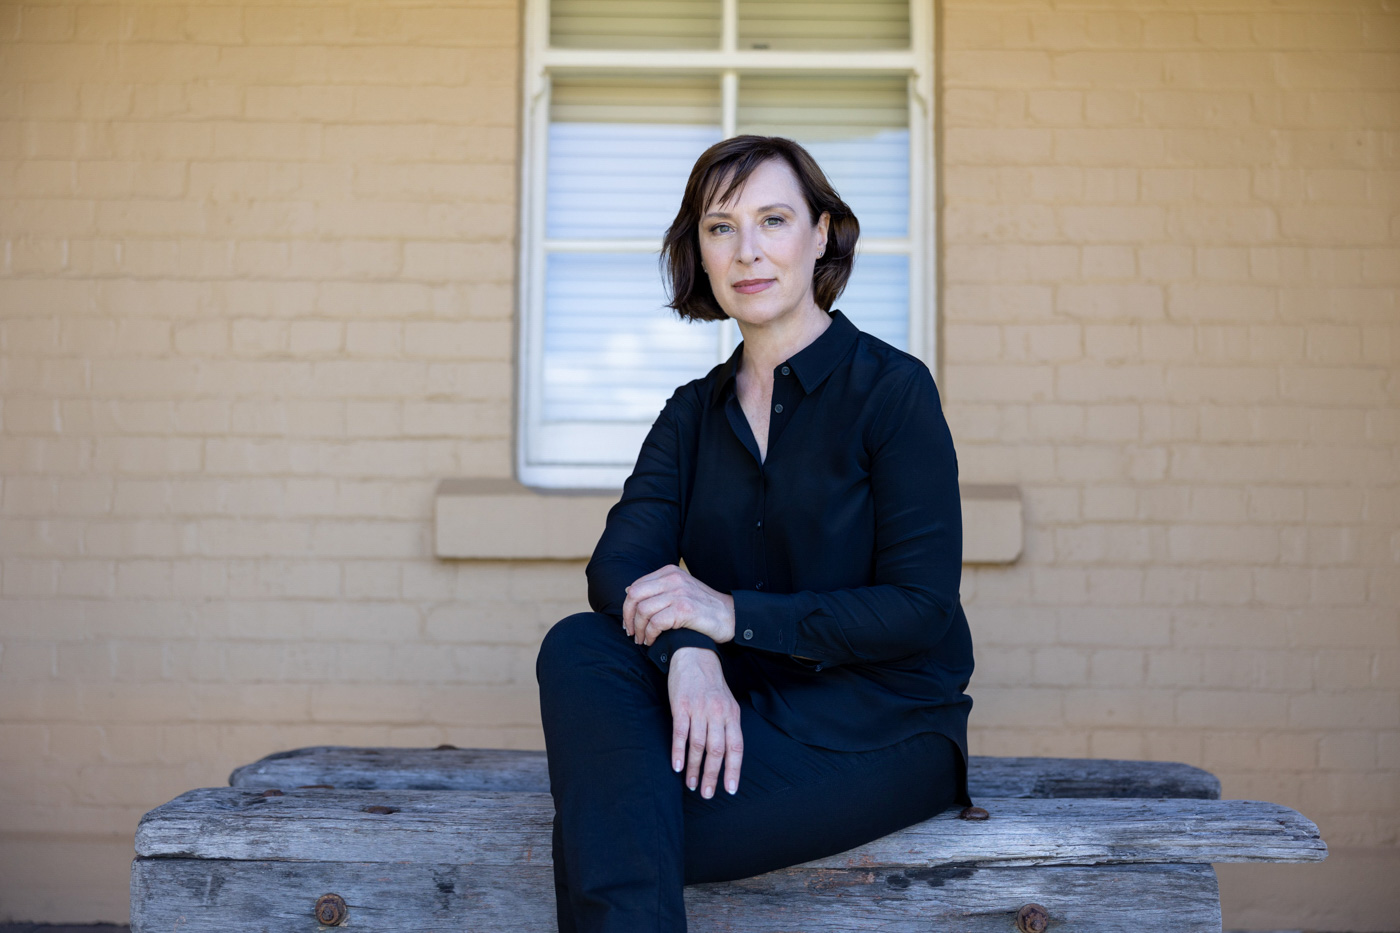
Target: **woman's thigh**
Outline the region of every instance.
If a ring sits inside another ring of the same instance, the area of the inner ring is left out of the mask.
[[[743,878],[841,852],[926,819],[952,806],[955,798],[958,751],[952,741],[938,733],[923,733],[886,748],[860,752],[841,752],[804,745],[774,727],[741,701],[741,724],[745,748],[738,793],[732,796],[720,789],[709,801],[690,791],[684,791],[685,882],[689,884]]]

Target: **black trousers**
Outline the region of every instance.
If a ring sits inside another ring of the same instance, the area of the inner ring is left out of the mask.
[[[738,793],[730,796],[721,780],[708,801],[685,786],[685,775],[670,768],[671,720],[666,679],[612,616],[587,611],[563,618],[546,634],[536,664],[554,813],[553,857],[559,933],[685,933],[683,885],[747,877],[844,851],[935,815],[954,803],[959,752],[950,738],[925,732],[885,748],[859,752],[836,751],[799,743],[765,721],[737,691],[744,748]],[[729,659],[720,653],[728,683],[738,682]]]

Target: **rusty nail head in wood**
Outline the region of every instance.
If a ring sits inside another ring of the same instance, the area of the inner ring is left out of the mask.
[[[316,901],[314,914],[317,920],[322,926],[338,926],[343,924],[348,917],[348,908],[343,898],[336,893],[328,893],[323,895]]]
[[[373,805],[362,808],[364,812],[375,814],[386,815],[398,812],[398,809],[390,806],[382,805]]]
[[[973,821],[983,821],[989,819],[990,813],[983,808],[976,806],[970,806],[962,809],[959,815],[959,819]]]
[[[1043,906],[1033,903],[1029,903],[1022,906],[1017,913],[1015,922],[1017,930],[1021,933],[1044,933],[1049,923],[1049,913]]]
[[[284,796],[284,792],[279,789],[272,788],[264,791],[261,796],[266,797],[277,797]]]

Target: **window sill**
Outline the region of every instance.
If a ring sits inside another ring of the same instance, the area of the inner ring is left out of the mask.
[[[607,512],[620,496],[620,491],[578,490],[544,490],[523,486],[513,479],[455,479],[441,482],[435,497],[435,556],[446,559],[535,560],[588,560],[605,524]],[[1020,488],[1009,485],[962,485],[964,564],[1010,564],[1019,557],[1024,543]]]

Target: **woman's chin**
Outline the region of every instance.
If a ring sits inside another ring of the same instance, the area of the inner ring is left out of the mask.
[[[748,296],[749,300],[737,301],[732,308],[725,308],[726,312],[739,323],[757,326],[766,325],[786,315],[795,309],[782,306],[779,302],[762,298],[760,295]]]

